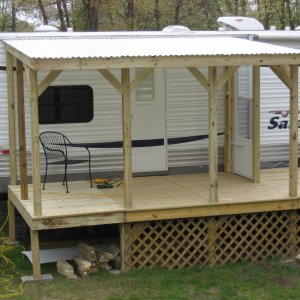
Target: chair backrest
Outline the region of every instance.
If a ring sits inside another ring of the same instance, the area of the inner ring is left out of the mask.
[[[66,144],[70,143],[70,142],[66,136],[61,133],[52,131],[48,131],[44,132],[39,135],[39,139],[42,145],[45,155],[47,159],[63,157],[67,157],[67,149]]]

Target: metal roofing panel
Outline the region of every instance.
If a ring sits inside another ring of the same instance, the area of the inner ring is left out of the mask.
[[[207,56],[230,55],[251,55],[294,54],[300,54],[299,50],[252,41],[229,37],[178,37],[174,38],[170,37],[142,38],[109,38],[73,38],[45,39],[5,40],[6,43],[30,58],[35,59],[59,59],[82,58],[109,58],[132,57],[187,56]]]

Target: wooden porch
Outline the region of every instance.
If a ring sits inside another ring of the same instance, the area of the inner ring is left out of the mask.
[[[261,171],[261,183],[254,183],[240,176],[219,173],[219,203],[209,203],[209,178],[207,173],[163,176],[133,177],[133,206],[129,209],[124,209],[124,189],[123,184],[113,189],[99,189],[95,187],[91,189],[87,181],[74,181],[69,183],[70,193],[66,195],[65,188],[60,182],[46,184],[46,190],[42,192],[43,216],[34,216],[34,207],[31,184],[29,188],[29,200],[21,200],[20,186],[10,186],[9,191],[13,204],[22,215],[30,227],[34,230],[119,223],[203,216],[226,215],[230,214],[297,209],[300,202],[300,197],[289,197],[288,174],[288,169],[268,169]]]

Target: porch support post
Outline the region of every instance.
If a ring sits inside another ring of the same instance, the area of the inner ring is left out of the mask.
[[[6,52],[6,57],[7,79],[7,88],[8,108],[9,130],[9,146],[10,168],[10,185],[14,186],[17,185],[17,175],[16,152],[16,142],[15,119],[15,114],[14,91],[13,66],[13,56],[8,52]],[[16,237],[15,236],[15,210],[10,198],[7,205],[9,221],[9,237],[12,242],[14,242]]]
[[[39,239],[38,231],[30,229],[31,242],[32,260],[33,272],[33,276],[34,280],[40,280],[41,278],[41,271],[40,258]]]
[[[214,203],[218,202],[218,182],[217,178],[218,168],[218,150],[217,139],[218,135],[217,134],[217,96],[216,98],[217,90],[217,67],[209,67],[208,82],[209,80],[209,94],[208,92],[209,98],[209,202]]]
[[[232,145],[233,137],[234,131],[233,133],[234,128],[233,123],[234,125],[234,94],[235,96],[234,73],[231,78],[226,82],[226,86],[225,88],[226,92],[225,99],[225,129],[224,162],[224,168],[226,173],[231,174],[233,173],[233,149]]]
[[[252,123],[252,130],[253,150],[252,148],[253,154],[253,164],[252,168],[253,172],[253,182],[255,183],[259,183],[260,181],[260,66],[253,66],[253,70],[252,74],[253,78],[252,83],[253,81],[253,89],[252,93],[253,97],[252,118],[253,116]]]
[[[16,63],[17,79],[17,91],[18,113],[18,121],[19,143],[19,164],[20,174],[21,196],[21,200],[28,200],[28,185],[27,168],[26,145],[25,121],[24,97],[24,90],[23,67],[23,63],[17,59]]]
[[[38,104],[38,95],[37,76],[37,72],[29,68],[29,78],[30,96],[31,118],[31,125],[32,147],[32,180],[33,186],[34,216],[42,216],[41,190],[40,167],[39,136],[39,127]]]
[[[122,96],[122,109],[123,131],[123,149],[124,171],[124,205],[125,209],[132,208],[132,161],[131,128],[131,105],[130,82],[130,74],[129,69],[121,69],[121,79],[123,91]]]
[[[290,147],[289,168],[289,196],[293,197],[297,197],[298,177],[298,65],[290,65],[290,77],[291,81],[290,98]]]

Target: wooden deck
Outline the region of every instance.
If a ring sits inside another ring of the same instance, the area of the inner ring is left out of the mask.
[[[104,189],[90,188],[88,181],[74,181],[69,183],[70,194],[65,193],[65,187],[58,182],[46,184],[46,190],[42,192],[42,216],[35,217],[33,212],[32,187],[29,185],[29,200],[21,200],[20,186],[9,186],[9,197],[30,227],[34,230],[103,224],[118,223],[203,216],[221,215],[252,212],[296,209],[300,203],[300,198],[292,198],[288,196],[288,169],[261,170],[261,183],[253,183],[246,179],[237,175],[219,174],[219,203],[209,203],[208,174],[192,174],[165,176],[135,177],[133,181],[133,208],[125,210],[123,204],[123,184],[113,189]]]

